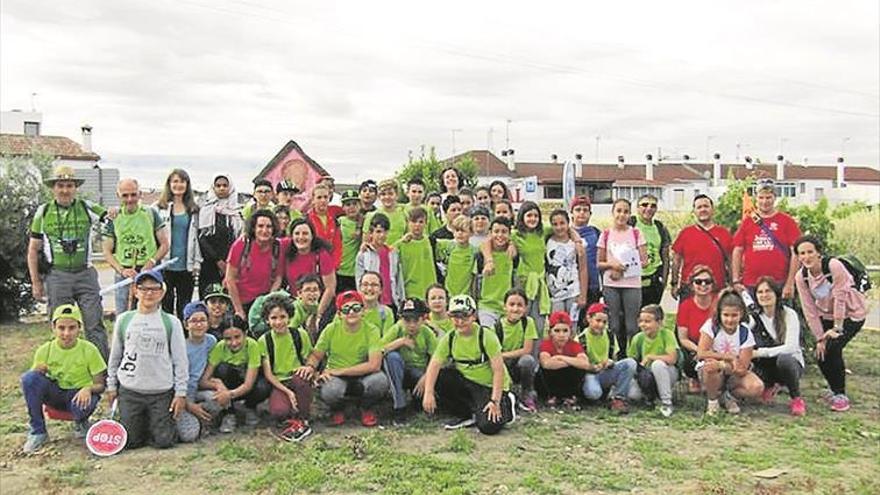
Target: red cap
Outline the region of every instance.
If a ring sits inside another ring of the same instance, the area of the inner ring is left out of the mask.
[[[549,321],[551,328],[556,326],[558,324],[563,323],[570,327],[572,324],[572,320],[568,312],[562,311],[557,311],[552,313],[549,317]]]
[[[589,197],[589,196],[583,195],[573,198],[569,208],[572,210],[577,206],[586,206],[591,207],[591,201]]]
[[[364,299],[361,293],[357,291],[351,290],[339,294],[336,298],[335,302],[337,310],[342,308],[346,304],[352,302],[357,302],[363,305],[364,303]]]
[[[604,303],[599,302],[591,304],[588,308],[587,313],[588,316],[598,313],[607,313],[607,307]]]

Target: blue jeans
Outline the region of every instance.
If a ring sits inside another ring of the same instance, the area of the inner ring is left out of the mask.
[[[601,398],[604,392],[614,386],[614,392],[613,397],[625,399],[629,391],[630,387],[637,365],[633,359],[628,358],[621,361],[615,362],[613,367],[605,369],[598,373],[587,373],[583,383],[583,393],[586,398],[590,400],[597,400]]]
[[[405,392],[406,389],[412,389],[424,373],[424,370],[411,366],[406,365],[401,355],[397,351],[393,351],[386,354],[384,361],[386,373],[391,383],[391,391],[394,409],[401,409],[405,407],[407,403]]]
[[[58,410],[72,412],[75,421],[81,421],[87,419],[94,411],[100,399],[100,394],[92,394],[90,404],[85,408],[81,408],[72,400],[80,389],[63,389],[45,375],[37,371],[31,370],[22,375],[21,384],[30,419],[30,433],[35,434],[47,434],[43,409],[44,404]]]

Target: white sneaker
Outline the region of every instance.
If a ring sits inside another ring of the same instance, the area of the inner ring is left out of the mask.
[[[720,410],[720,406],[719,402],[716,398],[715,400],[707,400],[706,413],[705,411],[706,416],[713,417],[717,415]]]
[[[47,433],[40,434],[28,433],[27,438],[22,450],[26,454],[30,454],[37,451],[39,449],[48,441],[49,438]]]
[[[259,425],[260,419],[255,410],[250,408],[245,408],[245,425],[249,427],[253,427]]]
[[[664,418],[668,418],[672,415],[674,410],[672,405],[670,404],[661,404],[659,408],[659,410],[661,414]]]
[[[218,431],[225,434],[233,433],[237,426],[237,420],[234,412],[230,411],[223,417]]]
[[[517,405],[517,401],[515,395],[511,392],[506,392],[510,400],[511,406],[511,418],[508,424],[513,424],[515,421],[517,416],[516,413]]]

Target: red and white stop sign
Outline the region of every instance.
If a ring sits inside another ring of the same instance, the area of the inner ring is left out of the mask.
[[[88,448],[94,455],[101,456],[110,456],[119,452],[125,447],[127,440],[127,433],[124,427],[119,423],[113,420],[105,419],[97,422],[89,429],[86,439],[86,444]]]

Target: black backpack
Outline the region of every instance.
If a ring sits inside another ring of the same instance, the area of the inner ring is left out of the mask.
[[[503,323],[500,317],[495,323],[494,329],[500,343],[503,348],[504,338],[505,334],[504,333]],[[520,320],[523,332],[524,340],[527,324],[528,316],[523,316]]]
[[[851,254],[839,256],[824,256],[821,263],[822,273],[829,283],[833,284],[832,276],[829,267],[831,259],[836,259],[840,262],[853,278],[853,283],[852,287],[864,295],[873,286],[865,266],[857,257]],[[802,267],[802,277],[807,281],[808,273],[807,267]]]
[[[303,344],[301,335],[298,328],[290,329],[294,345],[294,349],[301,365],[305,365],[306,362],[302,354],[302,350]],[[271,368],[274,370],[275,356],[275,346],[274,342],[273,331],[266,332],[266,346]]]

